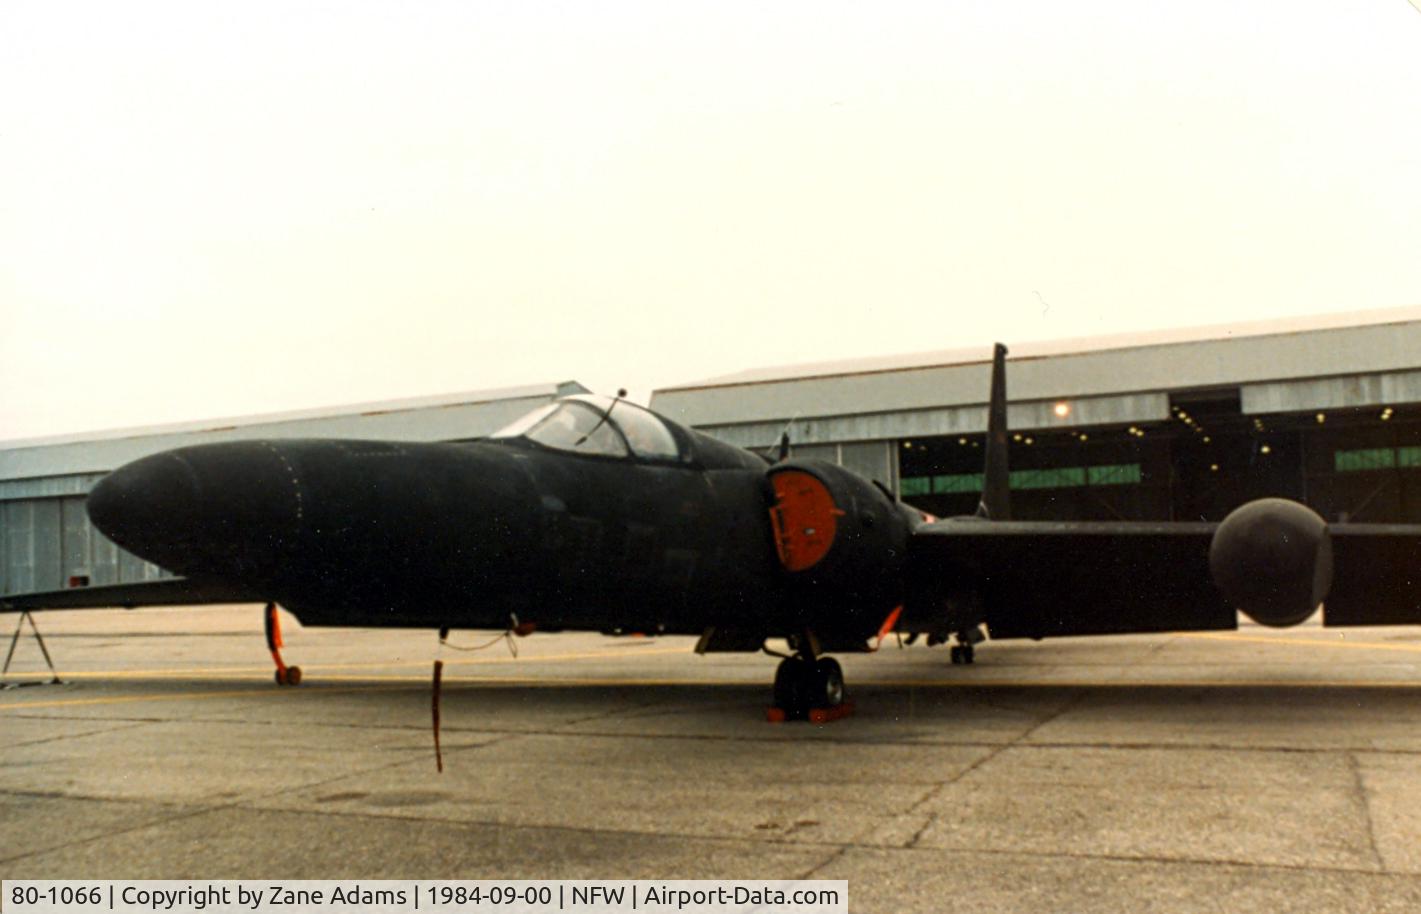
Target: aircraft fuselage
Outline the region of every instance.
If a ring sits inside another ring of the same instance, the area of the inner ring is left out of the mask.
[[[777,551],[770,511],[775,501],[764,459],[667,422],[678,443],[677,455],[656,459],[566,452],[518,437],[457,444],[311,439],[269,440],[192,446],[145,457],[110,474],[89,497],[93,522],[120,545],[155,563],[191,578],[223,580],[269,595],[309,625],[504,628],[513,620],[545,629],[700,634],[712,627],[768,636],[800,631],[811,615],[821,627],[853,639],[870,636],[900,597],[901,583],[879,588],[872,598],[811,588],[787,574]],[[861,480],[886,522],[907,525],[888,497]],[[841,539],[852,541],[857,533],[845,524]]]

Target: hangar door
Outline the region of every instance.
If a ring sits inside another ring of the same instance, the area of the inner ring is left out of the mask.
[[[22,499],[0,502],[0,594],[61,589],[67,586],[71,578],[87,578],[91,585],[148,580],[168,575],[163,570],[119,548],[90,525],[82,496]]]

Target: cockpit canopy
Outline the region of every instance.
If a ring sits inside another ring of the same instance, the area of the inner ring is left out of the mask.
[[[550,448],[584,454],[624,457],[630,453],[642,458],[658,460],[676,460],[681,456],[675,438],[665,424],[654,414],[632,403],[595,395],[577,395],[542,406],[493,434],[494,439],[523,437]]]

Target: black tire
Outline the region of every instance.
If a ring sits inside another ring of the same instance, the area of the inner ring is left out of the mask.
[[[777,669],[773,691],[774,705],[792,717],[803,714],[807,709],[809,665],[799,658],[792,657],[782,660]]]
[[[974,646],[969,643],[962,645],[962,651],[961,649],[962,662],[965,664],[972,664],[974,661]]]
[[[302,672],[300,666],[289,666],[286,672],[286,684],[292,686],[296,686],[300,684],[302,680]]]
[[[950,647],[950,655],[951,663],[955,665],[963,663],[963,658],[961,646],[955,644]]]
[[[820,708],[834,708],[842,705],[845,695],[844,680],[841,665],[832,657],[823,657],[816,662],[813,669],[813,678],[811,707]]]

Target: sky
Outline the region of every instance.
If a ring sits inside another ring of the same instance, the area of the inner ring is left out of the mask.
[[[1421,304],[1421,12],[1407,1],[1317,2],[710,3],[379,2],[103,3],[9,0],[0,5],[0,439],[14,439],[569,380],[644,400],[652,389],[762,366],[1177,327]]]

